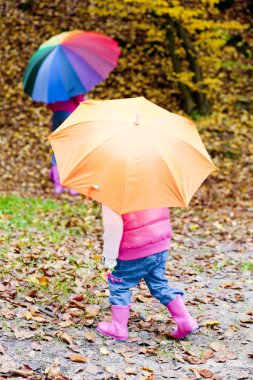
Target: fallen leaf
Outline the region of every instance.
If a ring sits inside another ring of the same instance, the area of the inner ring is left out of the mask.
[[[198,369],[194,368],[190,368],[190,369],[193,373],[194,371],[195,377],[196,380],[201,379],[201,375],[198,373]]]
[[[174,359],[181,363],[185,363],[184,359],[180,356],[176,354],[175,354],[174,358],[176,358]]]
[[[243,379],[247,380],[250,379],[250,373],[247,371],[243,371],[237,376],[237,380],[245,380]]]
[[[191,364],[196,364],[198,361],[196,358],[190,355],[183,355],[183,360],[190,363]]]
[[[125,373],[131,375],[136,375],[137,374],[137,370],[135,368],[131,367],[126,367],[125,369]]]
[[[134,358],[130,357],[125,357],[124,360],[125,358],[125,363],[131,365],[136,364],[136,360]]]
[[[35,303],[35,301],[32,297],[28,296],[25,296],[25,300],[29,302],[30,303]]]
[[[6,220],[10,220],[11,218],[12,217],[8,214],[3,213],[2,212],[1,217]]]
[[[97,305],[87,305],[85,308],[85,313],[88,315],[85,317],[89,318],[91,317],[95,317],[99,314],[100,310],[100,307]]]
[[[178,379],[178,374],[175,372],[169,369],[166,369],[162,371],[163,378],[164,376],[167,379],[175,378]]]
[[[52,364],[48,367],[45,369],[45,373],[49,379],[53,379],[55,380],[58,376],[62,375],[59,373],[61,372],[59,363],[59,359],[57,357]]]
[[[85,367],[85,371],[91,374],[97,374],[99,372],[99,368],[98,367],[93,365],[90,365]]]
[[[18,339],[24,340],[22,339],[28,339],[34,336],[35,334],[35,332],[24,330],[18,330],[14,327],[13,329],[15,337]]]
[[[210,346],[212,349],[213,350],[216,352],[219,351],[223,350],[227,347],[223,344],[218,342],[214,342],[210,344]]]
[[[31,320],[32,318],[32,314],[28,311],[27,311],[23,314],[23,318],[24,316],[27,320]]]
[[[79,295],[75,294],[71,296],[70,297],[71,300],[79,301],[80,302],[84,300],[84,299],[83,295]]]
[[[68,354],[64,357],[67,358],[74,362],[78,362],[82,363],[87,362],[88,359],[86,359],[88,358],[80,354]]]
[[[207,296],[200,298],[196,297],[195,296],[194,301],[196,301],[200,303],[206,304],[211,302],[215,299],[211,296]]]
[[[146,302],[147,300],[148,299],[141,294],[136,294],[134,297],[135,300],[141,302]]]
[[[31,347],[33,350],[37,351],[41,351],[43,348],[44,347],[40,344],[36,342],[32,342]]]
[[[71,345],[73,345],[73,337],[68,334],[69,333],[64,332],[60,332],[56,335],[65,342]]]
[[[8,361],[5,361],[0,368],[0,372],[5,373],[7,373],[13,370],[13,369],[17,369],[18,364],[17,363],[16,361],[12,360]]]
[[[214,374],[212,371],[206,369],[202,369],[197,372],[204,378],[212,378]]]
[[[108,355],[109,353],[109,352],[106,347],[101,347],[100,349],[100,353],[104,355]]]
[[[156,348],[141,348],[139,352],[142,353],[150,355],[156,355],[158,351],[158,349]]]
[[[141,370],[147,371],[151,373],[155,372],[151,369],[147,367],[141,367]]]
[[[49,279],[47,277],[43,276],[39,277],[37,277],[38,282],[39,280],[40,285],[44,286],[48,286],[49,284]]]
[[[215,362],[219,363],[223,363],[226,362],[227,359],[225,354],[218,353],[220,354],[216,355],[215,356],[214,358]]]
[[[93,342],[96,340],[96,336],[93,331],[87,331],[84,336],[85,336],[85,337],[88,341]]]
[[[232,351],[228,351],[226,355],[226,358],[229,360],[236,360],[238,357],[236,353]]]
[[[91,326],[94,322],[94,318],[86,318],[83,320],[83,324],[86,326]]]
[[[204,352],[202,353],[204,354],[202,354],[200,359],[202,364],[203,363],[204,363],[209,359],[214,356],[214,351],[212,350],[208,350]]]
[[[1,313],[5,318],[9,319],[12,319],[15,315],[15,311],[6,307],[4,307],[1,309]]]
[[[28,297],[32,297],[36,296],[37,292],[38,291],[34,289],[34,290],[29,291],[27,294]]]
[[[4,346],[0,343],[0,354],[4,354],[5,352],[5,350]]]
[[[11,373],[22,376],[23,377],[29,377],[33,375],[34,373],[34,371],[33,370],[21,369],[15,369],[10,371],[13,372]]]
[[[213,326],[220,325],[220,322],[216,320],[208,320],[204,322],[203,321],[202,326],[210,327]]]
[[[145,376],[145,380],[155,380],[155,376],[154,378],[155,375],[153,374],[148,375],[146,378]]]
[[[253,318],[250,318],[246,319],[240,319],[240,322],[247,324],[253,323]]]
[[[106,372],[113,374],[116,374],[117,370],[117,368],[115,367],[105,366],[105,368],[104,368]]]
[[[69,326],[73,325],[73,321],[69,320],[61,322],[59,324],[60,327],[65,328],[69,327]]]
[[[80,350],[80,347],[77,345],[69,345],[68,348],[72,350],[74,352],[78,352],[79,354]]]
[[[220,285],[222,286],[220,287],[225,288],[230,288],[236,290],[241,290],[242,288],[242,286],[236,285],[233,283],[230,282],[226,282]]]

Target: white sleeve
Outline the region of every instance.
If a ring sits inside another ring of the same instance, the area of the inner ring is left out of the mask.
[[[123,221],[121,216],[108,207],[102,204],[102,214],[104,230],[103,238],[104,242],[103,249],[103,255],[106,259],[115,260],[118,256],[119,252],[119,248],[123,233]]]

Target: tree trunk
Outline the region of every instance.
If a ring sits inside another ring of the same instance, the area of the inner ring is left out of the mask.
[[[181,68],[180,61],[175,51],[175,42],[173,30],[172,28],[168,28],[166,33],[167,35],[168,41],[168,45],[171,58],[174,71],[178,73],[182,72]],[[190,89],[187,85],[184,84],[179,82],[178,85],[180,91],[182,95],[185,109],[185,111],[189,114],[193,111],[196,105],[192,95]]]
[[[193,79],[194,83],[199,84],[203,79],[203,77],[201,69],[199,65],[198,64],[196,57],[196,53],[193,45],[186,30],[184,28],[178,21],[175,21],[175,26],[178,32],[179,37],[182,39],[183,45],[186,51],[187,57],[189,61],[189,64],[190,68],[194,74],[194,75]],[[206,96],[203,91],[200,90],[195,92],[195,96],[199,111],[203,114],[208,114],[209,110],[210,110],[210,106],[206,97]]]

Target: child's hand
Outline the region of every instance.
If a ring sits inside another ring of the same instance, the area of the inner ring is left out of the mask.
[[[103,257],[102,260],[103,263],[106,268],[110,269],[114,268],[117,264],[117,260],[113,259],[110,259]]]

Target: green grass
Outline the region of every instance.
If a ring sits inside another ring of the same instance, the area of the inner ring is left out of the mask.
[[[221,260],[217,261],[214,261],[212,265],[213,270],[217,271],[222,270],[228,266],[234,265],[234,261],[231,259],[225,259],[227,260],[219,261]]]
[[[246,261],[242,263],[242,270],[247,271],[253,271],[253,261],[249,262],[251,261]]]
[[[162,357],[173,358],[175,353],[175,350],[180,347],[180,342],[171,340],[172,339],[165,339],[164,342],[166,342],[166,345],[159,345],[158,347],[158,351],[156,355],[159,357]]]
[[[192,269],[194,271],[199,274],[203,273],[204,271],[203,267],[201,267],[201,266],[194,263],[192,263],[187,266]]]
[[[42,294],[42,304],[52,297],[57,297],[58,301],[63,304],[70,294],[74,292],[75,282],[79,275],[81,268],[92,268],[87,271],[91,273],[96,263],[88,256],[97,250],[97,236],[100,226],[100,209],[96,203],[92,203],[91,207],[88,211],[83,202],[79,200],[57,200],[34,198],[29,197],[24,198],[13,195],[0,197],[0,281],[12,279],[16,282],[18,296],[22,297],[29,291],[34,289]],[[37,279],[41,277],[49,279],[47,284]],[[81,247],[81,256],[80,251],[75,251],[74,247]],[[90,236],[95,236],[94,243]],[[89,255],[85,254],[86,250]]]
[[[22,198],[15,196],[5,196],[0,198],[0,216],[2,217],[0,220],[0,228],[7,230],[10,228],[25,228],[32,225],[43,226],[43,222],[38,219],[38,217],[41,213],[46,214],[51,211],[59,208],[59,204],[52,200],[44,200],[33,198]]]
[[[23,198],[13,195],[0,197],[0,231],[6,232],[5,237],[10,242],[12,238],[11,232],[18,233],[20,237],[19,242],[21,246],[29,244],[32,245],[38,240],[36,236],[36,232],[44,232],[46,239],[50,242],[59,243],[64,236],[69,235],[83,236],[85,231],[84,219],[87,214],[87,210],[83,203],[74,203],[61,201],[27,197]],[[94,204],[93,209],[98,212],[97,208]]]

